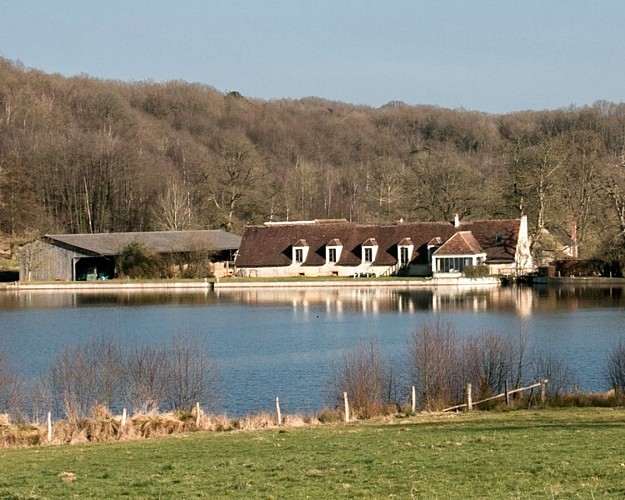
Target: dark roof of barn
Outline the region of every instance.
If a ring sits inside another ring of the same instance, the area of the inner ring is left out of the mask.
[[[95,255],[118,255],[124,247],[134,242],[140,242],[150,251],[156,253],[177,253],[181,252],[237,250],[241,242],[241,237],[222,230],[197,230],[193,231],[170,231],[148,232],[77,234],[45,235],[44,240],[56,245],[70,247],[75,250]]]
[[[458,231],[471,231],[478,244],[487,254],[487,261],[510,262],[514,261],[520,224],[520,219],[464,221],[457,227],[447,222],[419,223],[401,223],[385,225],[369,225],[344,222],[303,224],[285,224],[254,226],[246,227],[235,264],[240,267],[290,266],[292,259],[292,245],[304,238],[310,247],[305,265],[317,266],[325,263],[325,246],[336,237],[344,244],[338,265],[357,266],[362,261],[361,247],[367,240],[375,239],[379,247],[374,265],[394,265],[397,261],[397,244],[410,237],[414,245],[414,253],[410,262],[427,264],[428,260],[427,246],[430,241],[438,237],[445,241]]]

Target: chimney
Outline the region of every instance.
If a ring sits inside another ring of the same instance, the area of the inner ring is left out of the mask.
[[[454,219],[453,223],[455,228],[459,228],[460,226],[460,220],[459,215],[458,213],[454,213]]]

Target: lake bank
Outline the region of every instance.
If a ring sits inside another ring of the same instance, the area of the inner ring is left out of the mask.
[[[477,286],[493,287],[502,285],[498,277],[487,278],[438,278],[416,279],[366,279],[356,278],[345,280],[326,280],[322,279],[308,280],[245,280],[229,279],[181,282],[177,281],[167,282],[163,281],[147,282],[118,281],[78,282],[31,283],[23,283],[17,282],[0,284],[0,290],[14,291],[51,290],[85,290],[94,291],[117,290],[148,290],[197,289],[233,289],[256,288],[334,288],[354,287],[375,288],[384,287],[407,288],[422,288],[444,286],[472,287]]]

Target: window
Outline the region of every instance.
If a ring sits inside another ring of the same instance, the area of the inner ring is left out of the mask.
[[[400,264],[402,267],[408,265],[409,261],[409,248],[404,246],[403,246],[399,248],[400,252]]]
[[[365,247],[364,250],[364,261],[367,262],[373,262],[373,248],[369,247]]]
[[[295,262],[298,263],[303,263],[304,259],[303,253],[303,249],[301,248],[296,248],[295,251]]]
[[[337,261],[337,253],[336,248],[329,248],[328,251],[328,262],[332,263],[336,263]]]

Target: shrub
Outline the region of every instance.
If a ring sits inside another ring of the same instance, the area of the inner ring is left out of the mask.
[[[487,265],[478,265],[474,266],[470,265],[463,268],[463,275],[468,278],[472,279],[483,278],[489,276],[489,271]]]
[[[569,395],[575,384],[574,374],[570,367],[559,358],[551,351],[546,353],[538,353],[535,358],[534,365],[534,375],[536,380],[548,379],[546,389],[548,398],[554,400],[562,397],[565,395]]]
[[[379,345],[374,340],[365,343],[361,343],[343,352],[340,360],[334,363],[330,380],[330,398],[339,407],[343,405],[343,392],[348,394],[350,409],[354,416],[362,418],[370,418],[380,414],[386,402],[388,373]]]
[[[451,324],[436,322],[429,324],[425,324],[411,334],[408,341],[409,366],[412,383],[416,388],[421,408],[428,411],[440,410],[462,398],[464,381],[461,366],[456,332]]]
[[[505,388],[506,381],[511,382],[515,365],[515,351],[514,344],[511,339],[494,332],[486,331],[478,335],[467,339],[463,346],[465,367],[464,376],[466,382],[471,382],[476,391],[477,399],[483,399],[502,392]]]
[[[189,336],[179,334],[174,336],[169,345],[146,346],[138,347],[125,356],[120,347],[111,339],[100,337],[81,345],[71,346],[60,351],[52,361],[46,378],[46,387],[55,405],[57,414],[64,414],[68,420],[75,422],[85,417],[94,405],[104,405],[109,408],[118,409],[124,406],[138,412],[148,413],[160,410],[190,410],[198,402],[211,409],[218,400],[218,375],[216,366],[197,340]]]
[[[605,376],[611,387],[618,393],[625,394],[625,343],[622,338],[611,350],[608,355],[605,371]]]
[[[23,383],[17,374],[17,370],[9,363],[7,355],[4,351],[0,351],[0,413],[6,413],[10,412],[14,413],[19,410],[22,404],[23,388]]]
[[[130,243],[122,249],[116,261],[119,274],[126,277],[131,278],[145,279],[162,277],[162,266],[159,256],[149,252],[140,241],[135,241]]]
[[[52,361],[47,379],[49,383],[49,388],[59,413],[63,410],[67,418],[71,421],[85,417],[94,405],[101,404],[111,407],[115,403],[119,403],[122,395],[125,371],[124,360],[120,347],[110,339],[101,336],[81,345],[67,347],[58,353]]]

